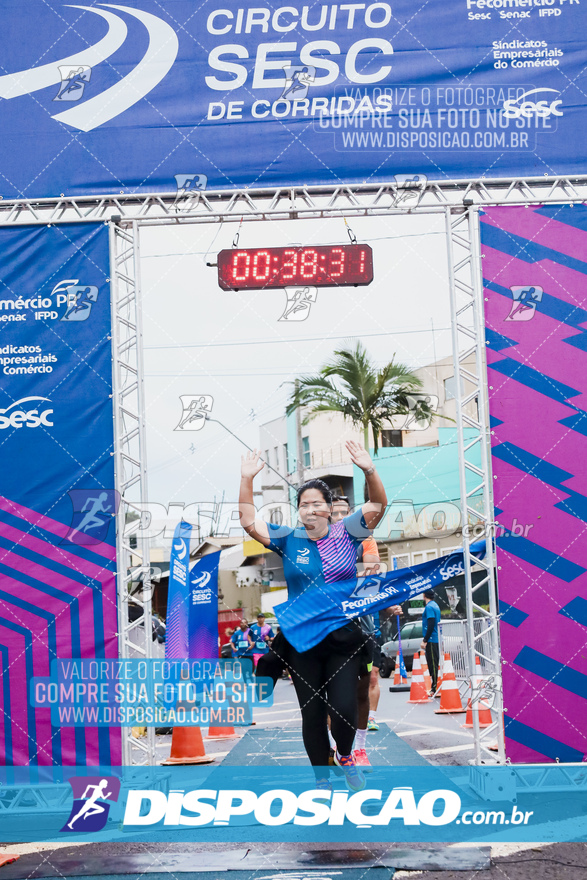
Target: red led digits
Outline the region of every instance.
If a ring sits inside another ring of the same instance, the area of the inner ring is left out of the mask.
[[[250,254],[245,251],[239,251],[234,253],[232,264],[232,280],[235,282],[245,282],[249,279],[250,271]]]
[[[290,282],[296,280],[298,257],[298,251],[291,249],[284,250],[283,256],[288,258],[282,263],[282,267],[280,276],[280,280],[284,282]]]
[[[253,258],[253,268],[252,275],[254,279],[261,281],[265,281],[269,278],[270,274],[271,257],[268,251],[258,251]]]
[[[332,248],[329,273],[331,278],[336,279],[344,275],[344,271],[345,253],[342,247]]]
[[[363,286],[371,283],[373,279],[373,263],[372,250],[369,245],[318,245],[314,247],[284,247],[257,249],[222,250],[218,256],[218,285],[225,290],[258,289],[278,289],[298,285],[321,287]]]
[[[318,254],[316,250],[311,249],[302,250],[302,256],[300,270],[301,277],[304,281],[308,280],[312,280],[316,278],[318,270]]]

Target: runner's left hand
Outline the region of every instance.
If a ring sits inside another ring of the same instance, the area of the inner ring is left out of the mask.
[[[373,462],[368,452],[363,445],[355,441],[346,441],[345,445],[351,457],[353,463],[359,467],[363,471],[367,470],[371,467],[373,467]]]

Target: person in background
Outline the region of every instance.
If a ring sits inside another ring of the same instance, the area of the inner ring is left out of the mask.
[[[271,626],[265,623],[265,616],[262,612],[257,615],[257,623],[252,625],[248,631],[248,638],[253,654],[254,665],[256,667],[261,656],[265,655],[269,651],[269,646],[274,637],[274,634]]]
[[[249,630],[249,626],[247,621],[244,617],[240,622],[238,630],[237,628],[231,637],[233,657],[238,658],[244,658],[242,657],[252,658],[253,654],[248,636]]]
[[[425,650],[427,663],[431,679],[431,695],[435,694],[437,687],[439,660],[439,634],[438,627],[441,617],[440,609],[434,598],[434,594],[433,590],[426,590],[423,594],[425,606],[422,616],[422,624],[423,638],[421,644],[421,649]]]
[[[381,661],[379,612],[359,618],[367,638],[361,653],[361,664],[357,687],[358,711],[358,722],[353,755],[358,766],[371,767],[366,750],[366,738],[368,730],[379,730],[375,718],[380,696],[379,673]],[[376,574],[380,569],[380,558],[376,540],[371,536],[362,542],[357,552],[357,575],[361,577]],[[333,498],[332,523],[337,522],[350,513],[349,497],[340,495]],[[391,612],[396,614],[396,606],[392,606]]]

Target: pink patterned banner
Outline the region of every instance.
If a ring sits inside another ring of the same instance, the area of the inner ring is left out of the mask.
[[[532,208],[504,207],[487,209],[481,223],[495,505],[496,509],[498,584],[500,602],[506,742],[506,755],[514,762],[573,762],[586,760],[587,741],[587,517],[587,207],[558,205]]]

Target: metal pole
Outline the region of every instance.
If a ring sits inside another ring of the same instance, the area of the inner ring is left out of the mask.
[[[302,428],[301,408],[298,406],[295,411],[296,423],[297,470],[298,487],[304,483],[304,468]],[[295,379],[295,390],[296,398],[299,391],[299,380]]]
[[[146,409],[144,377],[143,325],[139,230],[137,221],[133,221],[135,298],[136,306],[136,332],[137,390],[140,463],[140,487],[141,503],[145,505],[148,501],[148,485],[146,439]],[[141,539],[143,568],[142,593],[143,620],[145,635],[145,659],[149,660],[153,657],[152,595],[150,549],[150,539],[144,532]],[[155,762],[155,728],[147,725],[147,761],[152,766]]]
[[[118,634],[118,650],[119,658],[127,657],[126,644],[126,629],[128,622],[128,591],[126,573],[130,563],[127,552],[123,546],[126,510],[122,501],[123,465],[121,453],[122,428],[119,409],[121,377],[118,353],[120,344],[119,333],[120,326],[117,320],[117,306],[120,294],[116,266],[116,240],[117,228],[114,223],[109,223],[109,232],[110,284],[111,300],[113,416],[114,424],[114,473],[115,487],[121,497],[116,518],[116,579]],[[131,751],[129,737],[130,728],[121,728],[122,744],[122,763],[126,766],[131,765]]]
[[[451,329],[455,386],[455,394],[461,511],[461,519],[467,620],[466,625],[468,640],[467,650],[469,662],[469,670],[472,676],[475,670],[475,642],[473,604],[473,591],[470,550],[468,532],[468,510],[466,476],[466,458],[463,415],[463,393],[460,358],[459,319],[460,308],[458,304],[453,245],[453,227],[469,220],[461,212],[454,221],[449,208],[445,213],[449,280],[449,293],[451,317]],[[472,711],[475,758],[475,764],[481,764],[481,750],[479,738],[479,727],[478,712]]]
[[[483,509],[484,521],[486,525],[486,542],[487,550],[485,560],[487,567],[487,581],[489,601],[489,627],[491,651],[491,661],[494,667],[498,686],[495,691],[496,699],[493,708],[497,715],[497,728],[498,756],[500,762],[505,763],[505,743],[503,719],[503,693],[501,669],[501,654],[499,634],[499,613],[494,548],[494,528],[493,481],[491,463],[491,438],[489,410],[483,291],[483,280],[480,253],[480,226],[478,209],[471,207],[469,211],[469,217],[474,305],[474,324],[477,352],[479,421],[482,429],[481,446],[481,465],[484,476]]]

